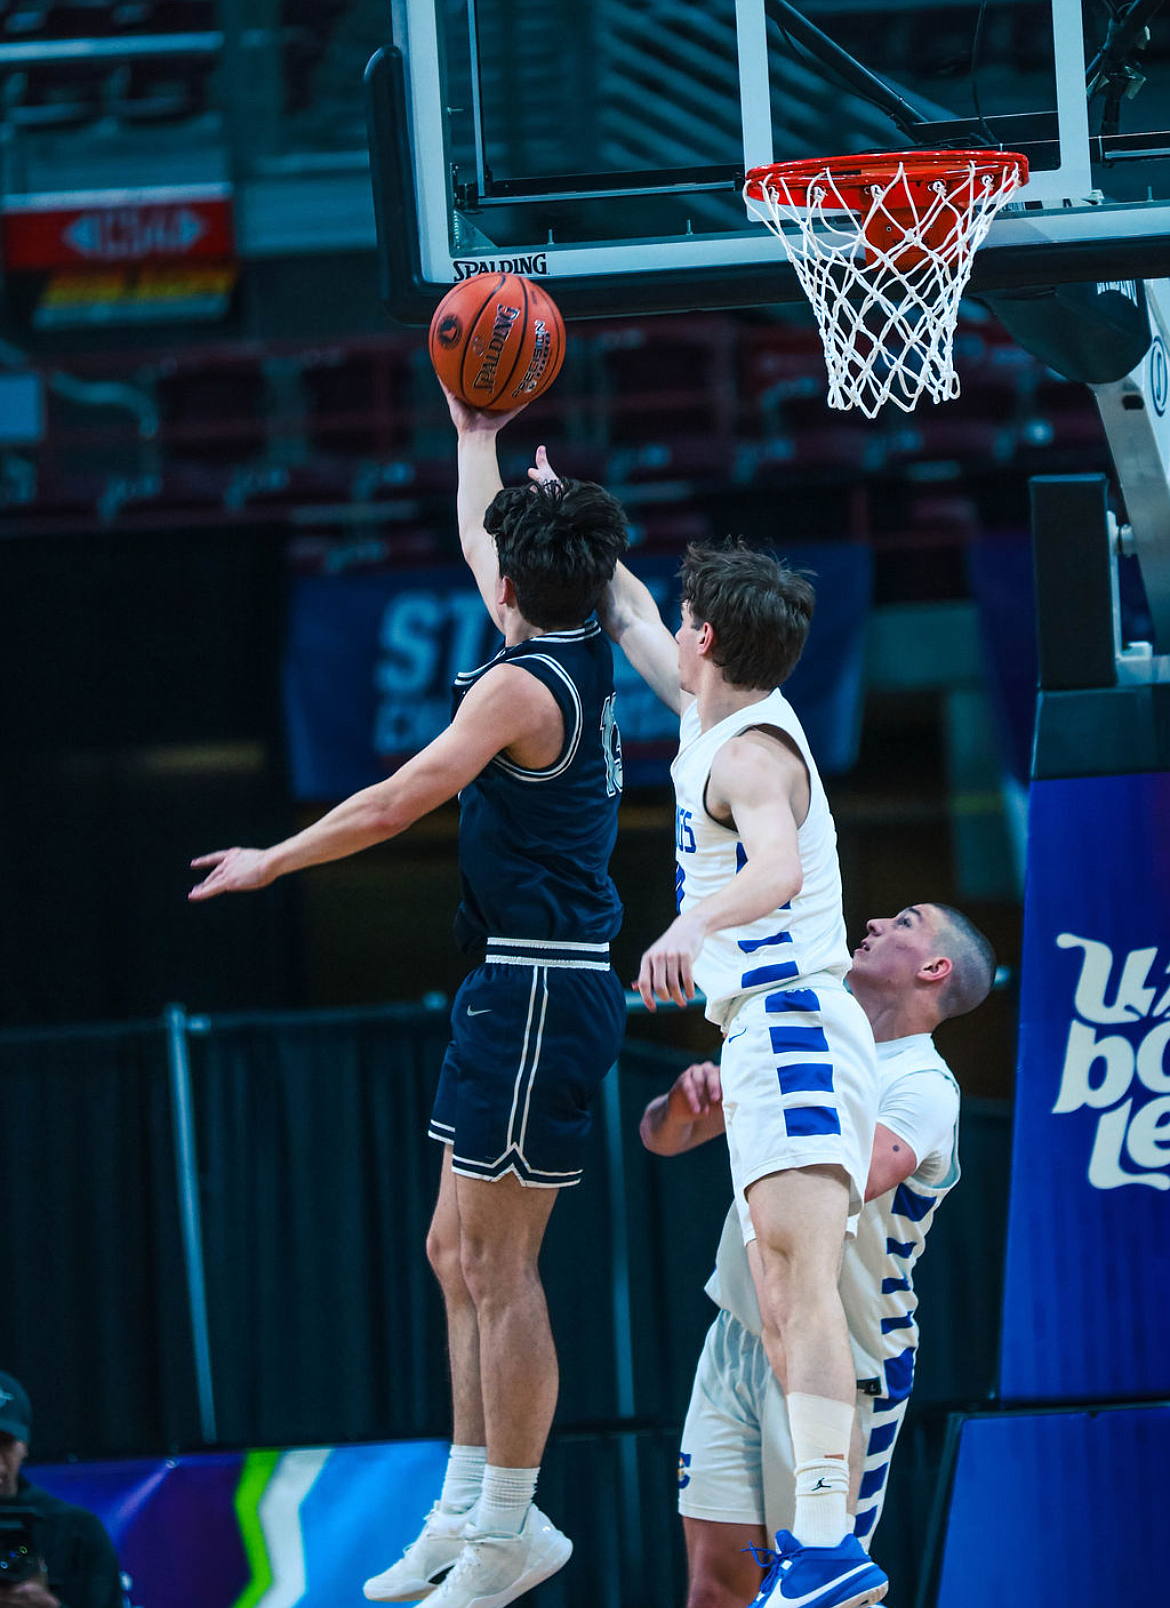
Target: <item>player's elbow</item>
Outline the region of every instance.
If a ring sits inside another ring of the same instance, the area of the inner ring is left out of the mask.
[[[382,842],[399,834],[410,824],[412,818],[402,797],[395,791],[374,789],[367,805],[366,821],[371,841]]]
[[[803,873],[799,857],[791,854],[776,855],[773,863],[768,866],[766,875],[773,908],[783,908],[799,895],[803,886]]]
[[[644,1115],[641,1120],[639,1128],[639,1135],[644,1148],[653,1154],[662,1155],[667,1153],[662,1145],[660,1133],[655,1126],[649,1119],[648,1115]]]

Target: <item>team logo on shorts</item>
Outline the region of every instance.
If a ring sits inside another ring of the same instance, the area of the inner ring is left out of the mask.
[[[680,1490],[685,1488],[689,1485],[691,1477],[689,1471],[692,1460],[692,1454],[680,1452],[678,1463],[678,1485]]]

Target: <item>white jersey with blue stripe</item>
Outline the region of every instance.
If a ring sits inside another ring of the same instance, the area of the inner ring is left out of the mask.
[[[679,752],[671,768],[676,792],[676,891],[681,912],[724,887],[748,861],[737,831],[713,819],[706,808],[708,778],[717,753],[729,740],[750,729],[772,727],[785,733],[796,745],[807,767],[810,786],[810,808],[797,836],[803,877],[802,890],[785,906],[745,925],[723,929],[707,938],[694,965],[695,982],[707,997],[707,1016],[723,1027],[747,995],[792,984],[798,979],[823,973],[843,978],[850,964],[843,915],[836,833],[828,802],[800,722],[779,688],[703,731],[695,703],[682,716]]]
[[[893,1189],[868,1203],[857,1223],[856,1237],[847,1243],[840,1282],[859,1377],[882,1377],[890,1362],[917,1348],[913,1274],[938,1206],[959,1179],[958,1130],[960,1099],[958,1084],[927,1033],[876,1045],[880,1095],[877,1121],[909,1146],[918,1161],[915,1172]]]

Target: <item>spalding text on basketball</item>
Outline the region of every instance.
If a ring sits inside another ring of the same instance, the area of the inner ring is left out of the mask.
[[[1165,983],[1170,964],[1159,967],[1157,947],[1134,949],[1117,962],[1109,944],[1063,932],[1055,939],[1058,949],[1080,948],[1083,952],[1073,1003],[1076,1016],[1069,1029],[1054,1116],[1087,1109],[1100,1111],[1088,1166],[1088,1182],[1097,1189],[1111,1189],[1131,1184],[1170,1190],[1170,1067],[1166,1053],[1170,1042],[1170,987]]]
[[[548,262],[546,254],[538,253],[531,256],[522,256],[512,259],[489,259],[453,260],[452,266],[456,283],[483,273],[512,273],[527,276],[548,274]]]
[[[519,307],[498,303],[496,309],[491,335],[483,348],[481,365],[472,382],[471,389],[494,390],[496,370],[509,333],[521,311]],[[479,342],[472,342],[473,349],[479,355]]]

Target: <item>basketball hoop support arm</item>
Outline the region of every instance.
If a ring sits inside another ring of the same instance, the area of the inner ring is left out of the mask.
[[[1124,68],[1135,50],[1141,48],[1142,36],[1153,17],[1161,7],[1165,0],[1134,0],[1130,6],[1111,21],[1104,44],[1086,71],[1087,94],[1091,98],[1103,88],[1120,68]]]
[[[858,96],[876,106],[908,137],[915,138],[915,131],[929,120],[877,76],[812,23],[787,0],[764,0],[766,14],[786,34],[795,40],[815,59],[845,82]]]
[[[1130,534],[1125,545],[1138,559],[1152,619],[1154,655],[1170,655],[1170,279],[1144,280],[1152,336],[1148,350],[1130,373],[1115,382],[1091,386],[1103,424],[1125,504]]]

